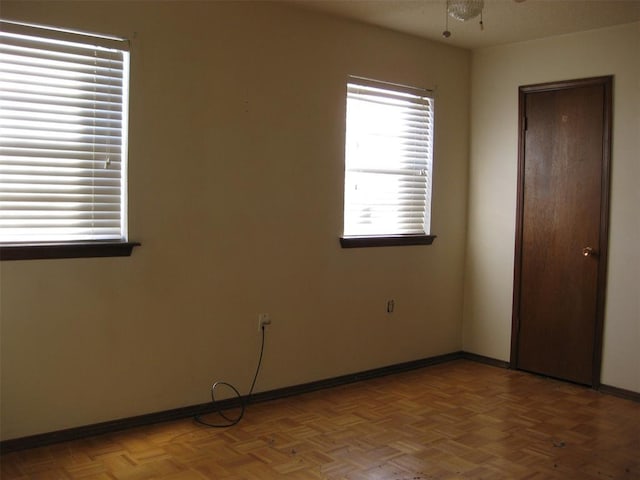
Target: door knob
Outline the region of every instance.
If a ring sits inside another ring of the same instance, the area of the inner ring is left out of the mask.
[[[584,247],[582,250],[582,255],[585,257],[595,256],[595,252],[593,248],[591,247]]]

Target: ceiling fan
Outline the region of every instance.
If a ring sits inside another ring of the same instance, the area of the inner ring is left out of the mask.
[[[444,38],[448,38],[452,35],[448,28],[448,22],[449,16],[460,21],[466,21],[480,16],[480,30],[484,29],[482,14],[484,6],[484,0],[446,0],[446,6],[445,29],[442,34]],[[517,3],[521,3],[527,0],[513,0]]]

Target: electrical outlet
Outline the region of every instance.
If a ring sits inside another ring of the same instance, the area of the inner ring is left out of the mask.
[[[258,316],[259,330],[262,330],[262,328],[272,324],[271,323],[272,321],[269,313],[259,313]]]

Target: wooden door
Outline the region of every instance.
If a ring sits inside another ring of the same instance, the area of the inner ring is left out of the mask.
[[[519,172],[512,344],[512,364],[517,368],[579,383],[595,386],[599,385],[607,244],[611,100],[612,77],[601,77],[593,79],[520,87],[520,111]]]

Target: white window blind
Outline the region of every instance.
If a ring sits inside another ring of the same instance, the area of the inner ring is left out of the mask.
[[[430,231],[431,188],[433,149],[433,121],[434,101],[429,91],[351,77],[347,87],[347,102],[345,168],[344,236],[428,235]]]
[[[99,240],[126,240],[126,156],[129,54],[128,41],[1,21],[0,26],[0,243],[30,243]]]

